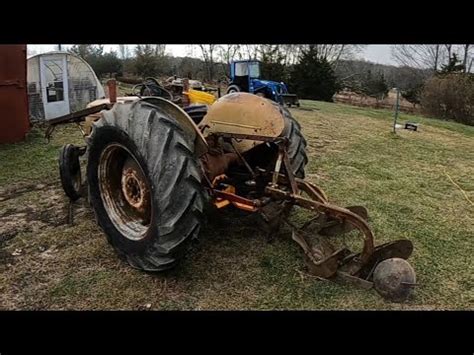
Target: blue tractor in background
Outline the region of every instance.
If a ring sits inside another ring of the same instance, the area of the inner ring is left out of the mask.
[[[298,107],[300,106],[297,95],[289,93],[286,85],[282,82],[269,81],[260,79],[260,62],[256,60],[241,60],[231,62],[231,82],[228,87],[227,93],[240,92],[247,92],[268,98],[282,105],[286,105],[290,107],[294,105]]]

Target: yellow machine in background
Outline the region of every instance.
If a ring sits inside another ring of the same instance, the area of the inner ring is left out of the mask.
[[[216,97],[212,94],[197,90],[189,89],[188,91],[184,92],[183,93],[188,96],[191,105],[192,104],[202,104],[209,105],[213,104],[216,100]]]

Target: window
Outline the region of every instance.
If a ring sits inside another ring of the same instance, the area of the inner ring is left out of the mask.
[[[55,82],[51,82],[46,85],[48,85],[46,89],[47,95],[47,102],[52,102],[63,101],[64,99],[64,95],[63,82],[61,81],[57,81]]]
[[[235,64],[235,76],[248,76],[249,74],[249,68],[248,63],[244,62],[240,62]]]
[[[251,62],[253,63],[249,63],[249,74],[251,78],[259,78],[260,76],[259,63],[257,62]]]
[[[259,78],[260,76],[260,71],[259,62],[239,62],[235,64],[235,76],[249,76],[252,78]]]

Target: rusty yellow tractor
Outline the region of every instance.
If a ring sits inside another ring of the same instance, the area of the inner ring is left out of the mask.
[[[283,224],[288,224],[293,239],[302,251],[308,272],[320,278],[350,282],[367,289],[373,288],[388,300],[400,302],[408,299],[416,283],[414,271],[406,260],[412,254],[413,246],[409,240],[398,240],[376,246],[373,232],[368,223],[368,211],[362,206],[342,207],[332,204],[322,189],[305,179],[305,167],[307,163],[306,144],[300,125],[285,107],[260,96],[239,92],[225,95],[210,105],[180,107],[170,100],[157,96],[135,97],[112,97],[93,102],[84,110],[51,120],[48,136],[57,124],[74,122],[79,123],[86,142],[84,146],[67,145],[62,148],[60,159],[60,172],[63,188],[72,201],[85,196],[91,205],[99,225],[119,257],[135,268],[151,272],[156,272],[172,268],[181,260],[192,240],[197,238],[204,220],[206,205],[218,211],[230,208],[256,214],[267,236],[274,238]],[[307,222],[297,225],[290,219],[293,209],[306,209]],[[82,176],[79,159],[87,161],[86,176]],[[350,236],[354,243],[346,243],[341,236]]]

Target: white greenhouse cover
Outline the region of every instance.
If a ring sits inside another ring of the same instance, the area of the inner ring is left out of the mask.
[[[27,75],[30,117],[33,120],[49,119],[86,108],[88,103],[97,99],[105,97],[104,89],[92,68],[85,60],[71,53],[60,51],[39,54],[29,57],[27,61]]]

